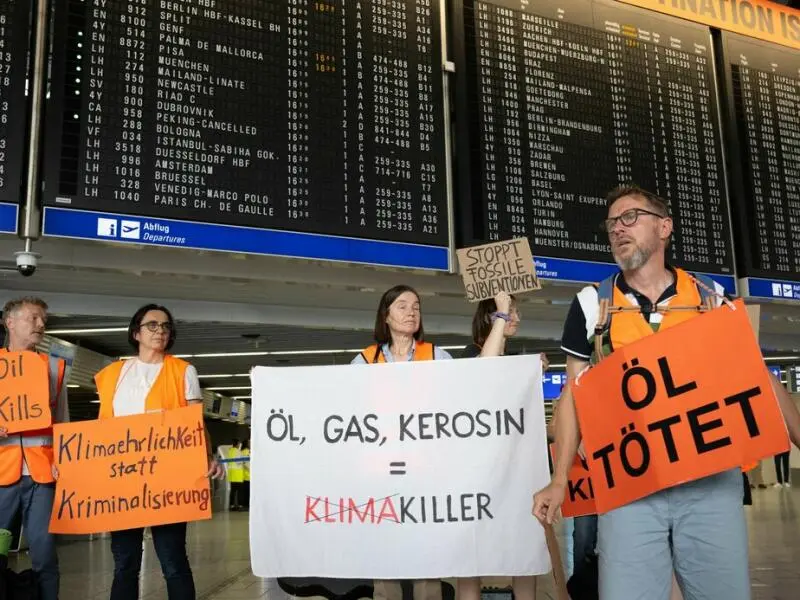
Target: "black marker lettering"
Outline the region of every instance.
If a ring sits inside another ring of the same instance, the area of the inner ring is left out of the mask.
[[[662,357],[658,359],[658,363],[665,386],[667,395],[669,398],[673,398],[697,389],[697,383],[694,381],[690,381],[680,386],[676,386],[674,380],[670,367],[668,363],[667,357]]]
[[[650,424],[647,430],[651,432],[659,431],[661,432],[669,462],[672,463],[677,462],[679,458],[672,430],[672,426],[681,422],[681,418],[678,414],[664,419]]]
[[[609,454],[615,450],[614,444],[611,443],[593,453],[593,459],[602,459],[606,480],[609,490],[615,488],[615,482],[609,458]]]
[[[761,387],[756,387],[728,397],[724,399],[724,403],[727,407],[738,403],[750,436],[752,438],[759,436],[760,432],[752,407],[750,399],[761,394]]]
[[[687,418],[698,454],[702,454],[730,445],[731,441],[729,437],[725,437],[709,442],[705,440],[704,434],[715,429],[722,427],[723,423],[721,419],[717,419],[701,424],[699,418],[704,415],[715,411],[719,409],[719,403],[713,402],[687,412]]]
[[[651,372],[644,367],[639,365],[639,360],[635,357],[631,362],[631,367],[625,362],[622,367],[625,372],[621,382],[623,399],[626,405],[632,410],[637,410],[645,408],[654,400],[657,391],[655,378]],[[631,379],[638,376],[644,383],[646,389],[643,397],[639,400],[634,399],[631,390]]]

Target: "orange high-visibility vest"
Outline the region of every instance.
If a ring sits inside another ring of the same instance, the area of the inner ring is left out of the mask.
[[[0,486],[12,485],[20,480],[23,470],[23,461],[27,465],[30,476],[36,483],[45,484],[55,482],[52,475],[53,453],[53,430],[52,425],[46,428],[13,434],[0,441]],[[48,362],[48,373],[51,416],[55,417],[58,408],[58,401],[64,381],[66,362],[62,359],[39,354],[42,359]],[[7,349],[0,349],[0,353],[6,353]]]
[[[412,356],[412,361],[434,360],[434,348],[433,344],[426,342],[415,341],[414,350]],[[385,363],[385,358],[381,350],[381,346],[376,343],[362,350],[361,355],[368,364]]]
[[[705,308],[700,293],[696,284],[688,274],[683,269],[675,269],[676,275],[676,287],[677,295],[670,300],[669,304],[662,313],[662,320],[657,331],[668,329],[700,315]],[[609,334],[612,348],[616,350],[655,333],[652,327],[639,310],[631,310],[609,314],[610,322],[610,329]],[[615,284],[613,292],[612,306],[630,309],[637,308],[635,306]],[[685,308],[683,310],[669,310],[670,306]],[[685,310],[686,307],[697,307],[697,310]]]
[[[145,400],[145,412],[174,409],[187,406],[187,400],[185,396],[185,373],[189,363],[170,355],[165,355],[162,367]],[[100,400],[98,419],[105,419],[114,417],[113,403],[115,394],[119,384],[122,368],[126,361],[120,360],[109,365],[95,375],[95,380]]]

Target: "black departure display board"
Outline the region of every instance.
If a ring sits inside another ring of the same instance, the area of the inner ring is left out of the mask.
[[[722,35],[724,71],[727,79],[729,111],[734,142],[731,146],[732,160],[741,166],[735,171],[732,190],[742,235],[738,241],[742,274],[748,276],[796,280],[800,279],[800,53],[796,50],[757,41],[746,37],[726,33]]]
[[[30,0],[1,0],[0,5],[0,202],[19,203],[23,160],[26,154],[25,137],[26,109],[25,98],[27,50],[30,30],[31,8]]]
[[[435,0],[57,0],[52,96],[48,107],[45,205],[201,222],[444,246],[448,239],[444,134],[440,4]]]
[[[463,62],[462,119],[458,197],[473,202],[460,214],[468,243],[528,236],[535,256],[606,262],[611,260],[607,235],[599,226],[606,215],[604,195],[619,183],[633,182],[668,199],[676,227],[668,257],[675,264],[701,272],[733,274],[733,259],[712,45],[709,28],[610,2],[584,0],[463,0],[463,15]]]

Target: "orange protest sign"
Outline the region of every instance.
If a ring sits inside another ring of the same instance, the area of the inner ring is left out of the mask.
[[[211,518],[211,497],[207,473],[206,448],[201,404],[194,404],[184,408],[156,413],[54,425],[54,455],[59,474],[50,525],[51,533],[88,534]]]
[[[8,434],[45,428],[50,426],[52,418],[50,407],[49,379],[47,362],[34,352],[26,351],[22,352],[0,352],[0,427],[5,428]]]
[[[561,507],[561,512],[564,517],[574,517],[595,514],[597,513],[593,486],[588,466],[588,462],[582,459],[577,454],[568,475],[567,488],[564,501]],[[550,450],[553,464],[557,464],[556,444],[550,444]]]
[[[788,434],[743,302],[736,301],[736,311],[726,305],[619,349],[578,379],[573,389],[598,511],[603,513],[663,489],[751,463],[787,450],[789,446]]]

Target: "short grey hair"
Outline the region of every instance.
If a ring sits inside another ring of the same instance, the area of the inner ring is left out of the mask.
[[[22,297],[10,300],[3,306],[3,324],[5,325],[9,317],[11,316],[21,308],[26,305],[31,305],[36,306],[46,311],[49,309],[47,303],[39,297],[29,296]]]

